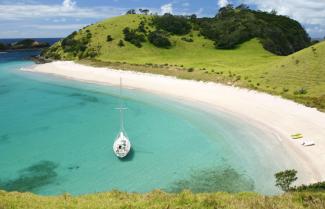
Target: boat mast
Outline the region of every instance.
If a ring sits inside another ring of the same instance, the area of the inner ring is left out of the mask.
[[[120,112],[120,131],[123,132],[124,132],[124,110],[126,110],[126,108],[123,108],[122,99],[122,79],[120,76],[120,81],[119,94],[120,106],[121,107],[117,108]]]

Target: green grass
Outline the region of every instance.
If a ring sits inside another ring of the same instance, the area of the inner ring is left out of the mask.
[[[119,47],[118,42],[124,38],[122,31],[125,27],[136,28],[142,19],[149,23],[152,16],[136,15],[125,15],[108,19],[81,30],[76,37],[78,40],[87,29],[91,31],[92,37],[88,47],[96,50],[100,54],[92,60],[83,60],[82,63],[100,66],[118,67],[124,69],[163,74],[177,76],[181,78],[199,80],[219,82],[262,91],[281,96],[291,99],[309,106],[316,107],[320,110],[325,111],[325,58],[325,42],[316,45],[289,56],[277,56],[265,50],[260,43],[258,39],[253,39],[240,45],[236,49],[228,50],[215,49],[212,41],[200,36],[198,31],[192,30],[190,34],[183,36],[170,36],[173,45],[171,49],[164,49],[158,48],[147,42],[143,43],[143,48],[138,48],[131,44],[124,41],[126,47]],[[76,59],[70,55],[63,52],[60,46],[57,52],[64,59]],[[180,39],[183,37],[191,37],[195,42],[187,42]],[[107,35],[111,35],[114,40],[108,43],[106,39]],[[148,30],[155,30],[147,23]]]
[[[321,209],[325,208],[325,193],[314,193],[310,192],[300,193],[289,193],[278,196],[264,196],[253,193],[247,193],[231,194],[225,193],[203,194],[194,194],[186,191],[176,194],[169,194],[158,191],[154,191],[150,193],[143,194],[115,192],[93,194],[74,197],[67,194],[53,197],[38,196],[30,193],[9,193],[0,191],[0,209],[57,209],[63,208],[66,209],[74,208],[83,209],[104,209],[141,208],[170,209],[177,208],[198,209],[202,208],[209,209],[213,209],[217,208],[224,209],[249,209],[251,208],[258,209]]]
[[[214,48],[213,41],[198,36],[199,32],[197,31],[192,31],[191,34],[183,36],[171,36],[171,40],[173,44],[172,49],[162,49],[154,46],[148,42],[144,43],[142,48],[138,48],[126,41],[126,47],[118,47],[117,45],[119,40],[123,39],[122,31],[125,27],[136,28],[141,20],[142,19],[150,20],[151,16],[130,15],[126,15],[106,20],[98,24],[106,27],[104,28],[94,24],[88,28],[93,34],[92,43],[92,47],[101,46],[100,55],[96,58],[101,61],[122,62],[126,62],[136,64],[144,64],[148,63],[178,65],[182,65],[186,67],[205,68],[220,70],[232,70],[250,67],[251,66],[265,63],[266,59],[269,62],[279,58],[263,49],[263,48],[257,39],[252,40],[240,46],[234,50],[218,50]],[[180,39],[183,37],[188,37],[192,34],[194,42],[187,42]],[[105,41],[108,34],[112,36],[114,40],[110,42]]]

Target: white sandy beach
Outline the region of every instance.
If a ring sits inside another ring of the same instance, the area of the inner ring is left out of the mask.
[[[193,81],[177,79],[172,77],[118,70],[85,66],[73,62],[61,61],[38,65],[22,70],[33,72],[45,73],[83,81],[112,85],[119,85],[119,80],[122,76],[124,86],[132,88],[139,89],[161,95],[175,98],[179,98],[184,101],[193,101],[196,103],[201,103],[215,109],[233,114],[249,122],[257,123],[271,129],[288,151],[295,153],[294,158],[304,166],[304,172],[310,177],[306,183],[311,183],[325,180],[325,113],[320,112],[315,109],[306,107],[291,101],[263,93],[219,84]],[[316,146],[305,147],[300,144],[301,140],[294,140],[290,138],[290,134],[302,133],[305,140],[311,140],[315,142]]]

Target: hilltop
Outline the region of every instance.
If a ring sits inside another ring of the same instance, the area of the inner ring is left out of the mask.
[[[116,68],[176,76],[180,78],[218,82],[248,88],[282,96],[321,110],[325,109],[324,89],[325,85],[325,76],[322,57],[324,53],[325,44],[321,43],[312,46],[309,38],[306,32],[298,22],[289,18],[271,13],[254,11],[242,6],[235,8],[222,8],[214,18],[198,18],[194,16],[175,16],[168,14],[161,16],[132,14],[111,18],[83,28],[58,42],[41,54],[45,57],[57,60],[74,60],[83,64],[98,66],[107,66]]]

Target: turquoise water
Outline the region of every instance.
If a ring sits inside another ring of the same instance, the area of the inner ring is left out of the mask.
[[[116,158],[112,151],[112,144],[119,130],[118,113],[114,108],[119,104],[117,88],[71,81],[49,76],[23,72],[18,69],[33,64],[28,61],[24,61],[19,57],[0,59],[0,189],[11,191],[30,191],[38,194],[51,195],[64,193],[81,194],[105,191],[118,190],[134,192],[145,192],[157,189],[175,192],[188,188],[196,192],[231,191],[255,191],[267,194],[273,194],[279,192],[274,186],[273,174],[288,167],[295,168],[294,164],[272,134],[261,130],[222,112],[211,114],[206,111],[192,107],[178,101],[173,101],[136,90],[123,89],[124,102],[128,109],[125,116],[126,130],[134,148],[129,158],[123,161]]]

